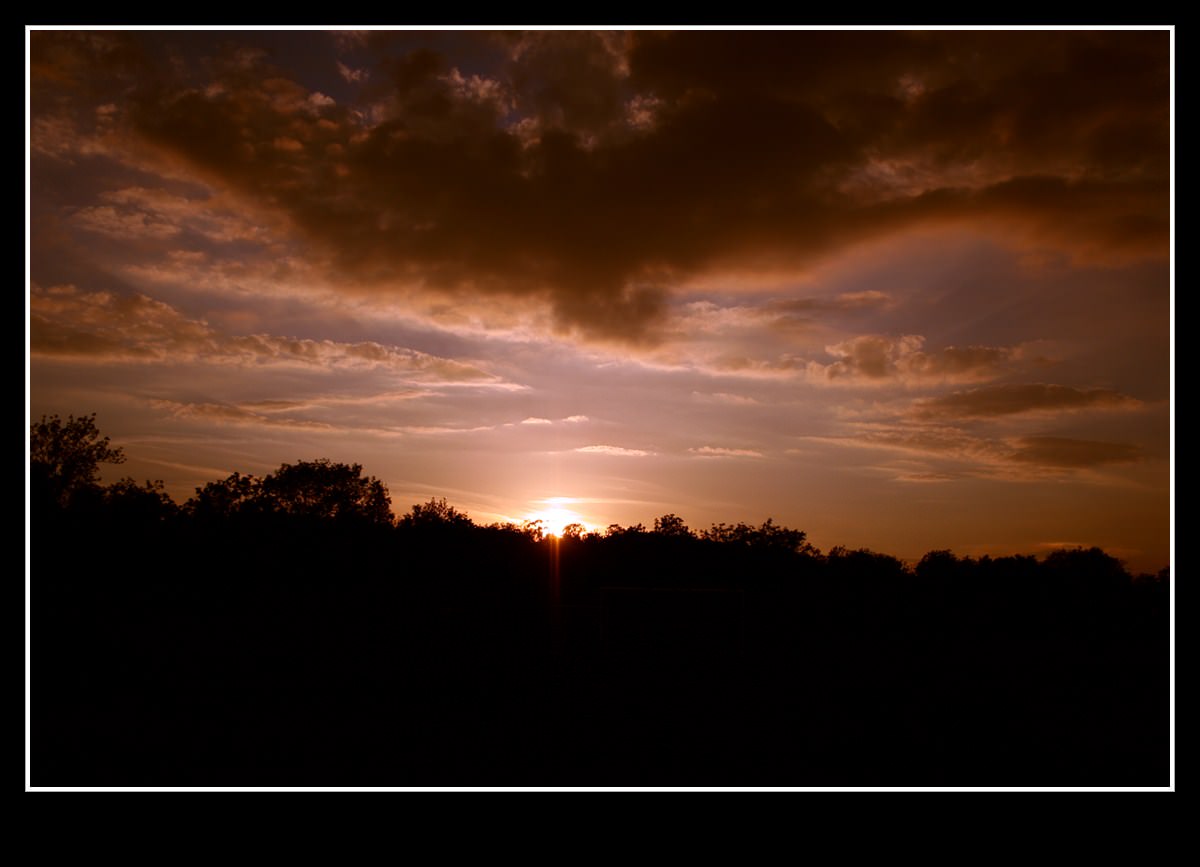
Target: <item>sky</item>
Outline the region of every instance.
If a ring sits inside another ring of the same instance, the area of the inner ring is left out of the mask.
[[[1140,571],[1158,571],[1170,560],[1172,297],[1171,33],[1167,31],[500,31],[33,31],[29,32],[28,409],[30,417],[89,413],[129,458],[104,478],[160,479],[180,503],[209,481],[321,457],[358,464],[388,485],[396,514],[438,496],[483,523],[543,518],[548,527],[646,523],[672,512],[698,530],[716,522],[773,520],[804,531],[819,549],[866,547],[912,560],[935,548],[978,557],[1098,545]]]

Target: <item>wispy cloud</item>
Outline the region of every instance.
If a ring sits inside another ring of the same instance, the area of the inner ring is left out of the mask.
[[[1143,456],[1140,448],[1132,443],[1099,441],[1050,436],[989,437],[966,432],[953,426],[925,424],[855,423],[848,434],[811,439],[852,447],[888,450],[910,456],[925,456],[953,461],[960,465],[963,475],[1008,478],[1035,478],[1060,475],[1065,472],[1140,461]],[[911,472],[903,472],[904,480],[913,480]]]
[[[781,299],[774,299],[766,306],[771,312],[791,314],[836,311],[840,312],[878,309],[893,304],[893,297],[887,293],[877,290],[862,290],[842,293],[828,297],[812,296],[808,297]]]
[[[827,353],[837,359],[831,363],[810,362],[807,367],[809,378],[819,381],[876,384],[887,381],[975,381],[993,378],[1001,372],[1003,364],[1014,357],[1014,349],[1002,347],[972,346],[961,347],[950,346],[934,351],[924,350],[925,338],[918,335],[891,337],[879,335],[866,335],[826,347]]]
[[[116,240],[169,239],[188,231],[212,242],[263,241],[269,238],[266,229],[256,223],[236,214],[228,207],[208,197],[191,198],[169,192],[160,188],[129,187],[100,193],[99,197],[103,204],[81,208],[72,215],[74,225]]]
[[[230,335],[219,332],[202,320],[190,319],[166,303],[141,295],[121,296],[107,292],[84,292],[70,285],[43,289],[35,287],[31,295],[31,352],[43,356],[115,363],[187,363],[253,366],[294,366],[326,371],[360,369],[386,370],[415,381],[451,384],[502,384],[501,379],[471,364],[372,341],[350,342],[296,338],[267,334]]]
[[[967,390],[918,401],[913,411],[919,417],[993,417],[1035,412],[1046,413],[1087,409],[1130,409],[1140,406],[1141,402],[1129,396],[1110,389],[1100,388],[1081,389],[1068,386],[1036,383],[996,385]]]
[[[1062,437],[1040,436],[1020,437],[1016,442],[1016,449],[1008,456],[1013,461],[1044,466],[1071,468],[1092,467],[1108,464],[1136,462],[1141,459],[1141,450],[1135,445],[1129,443],[1096,441]]]
[[[348,83],[361,83],[367,81],[370,77],[369,69],[353,68],[339,61],[337,61],[336,66],[340,76]]]
[[[691,453],[703,457],[742,457],[759,458],[763,457],[763,453],[757,450],[707,446],[702,446],[687,449]]]
[[[194,403],[168,400],[153,400],[149,403],[157,409],[165,411],[175,418],[198,420],[237,425],[325,432],[337,432],[345,429],[339,426],[322,422],[255,412],[238,406],[209,402],[198,402]]]
[[[163,399],[150,399],[149,405],[168,414],[172,418],[243,426],[327,433],[369,435],[386,437],[459,435],[485,432],[495,430],[495,425],[462,426],[429,424],[383,425],[368,422],[358,423],[347,421],[335,423],[304,417],[297,413],[309,408],[301,402],[286,408],[280,405],[289,401],[250,402],[235,404],[212,402],[194,402]]]
[[[951,346],[930,350],[925,349],[926,339],[920,335],[893,337],[882,335],[862,335],[825,346],[824,351],[831,361],[820,360],[817,353],[784,352],[766,356],[749,352],[740,353],[722,352],[704,354],[692,360],[684,351],[675,363],[715,375],[771,380],[801,380],[817,386],[858,387],[910,386],[985,381],[1003,375],[1020,355],[1018,348],[998,346]]]
[[[575,425],[590,421],[589,416],[581,415],[573,415],[556,420],[548,418],[532,416],[524,418],[517,424],[526,426],[537,427],[541,427],[552,426],[558,424],[568,424]],[[509,427],[514,423],[507,423]]]
[[[591,445],[577,448],[574,451],[581,453],[598,454],[627,457],[642,457],[651,456],[653,452],[642,450],[609,445]]]
[[[755,398],[747,395],[725,392],[714,392],[710,393],[698,392],[693,392],[693,396],[698,400],[706,402],[712,402],[736,406],[751,406],[758,405],[759,401]]]

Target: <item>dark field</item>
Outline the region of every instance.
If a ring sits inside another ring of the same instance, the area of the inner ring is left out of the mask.
[[[390,526],[277,514],[204,519],[194,514],[132,515],[81,508],[35,513],[32,559],[32,784],[42,786],[1156,786],[1169,785],[1168,576],[1131,576],[1099,550],[975,561],[936,551],[911,570],[885,555],[775,543],[769,528],[725,539],[633,529],[560,540],[511,527],[483,528],[447,515]]]

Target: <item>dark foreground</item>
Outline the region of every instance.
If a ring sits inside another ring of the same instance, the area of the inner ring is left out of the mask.
[[[769,536],[720,541],[645,531],[557,542],[514,530],[452,523],[380,528],[277,519],[204,526],[198,522],[109,525],[43,516],[32,551],[31,776],[37,786],[1168,786],[1169,660],[1166,577],[1133,579],[1099,550],[1070,552],[1039,562],[1027,557],[976,561],[932,553],[913,571],[880,554],[772,546]]]

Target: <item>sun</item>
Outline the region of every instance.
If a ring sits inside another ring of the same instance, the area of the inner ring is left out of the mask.
[[[545,534],[555,536],[561,536],[565,527],[574,524],[583,525],[589,532],[592,528],[581,514],[566,507],[564,503],[572,502],[571,498],[555,497],[540,501],[542,506],[528,514],[526,521],[540,521]]]

